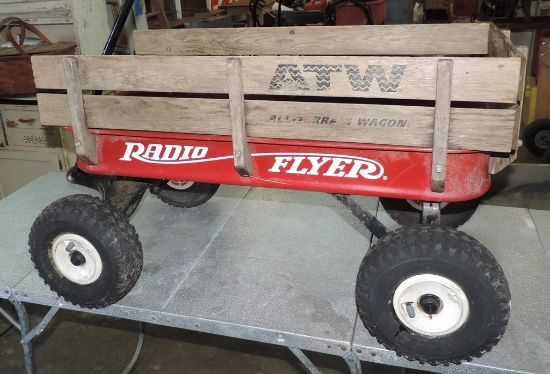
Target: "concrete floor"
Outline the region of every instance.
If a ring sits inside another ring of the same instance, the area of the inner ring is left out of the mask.
[[[147,324],[143,350],[132,373],[221,373],[263,373],[308,373],[306,369],[286,348],[277,346]],[[47,329],[33,343],[38,373],[122,373],[134,353],[138,338],[138,322],[61,310]],[[547,188],[550,178],[550,167],[539,167],[534,169],[509,168],[494,180],[493,187],[483,200],[485,204],[515,206],[550,210]],[[20,336],[17,330],[0,317],[0,374],[24,373],[23,353],[19,342]],[[314,353],[307,353],[309,357],[324,374],[348,373],[349,371],[342,358]],[[363,373],[368,374],[401,374],[401,368],[363,363]],[[39,322],[48,309],[38,305],[28,305],[32,327]],[[527,154],[519,155],[523,161],[538,162],[535,158]],[[14,314],[10,304],[3,299],[0,306]],[[408,369],[407,373],[418,374],[423,372]]]

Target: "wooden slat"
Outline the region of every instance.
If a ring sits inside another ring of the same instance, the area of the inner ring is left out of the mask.
[[[229,99],[230,119],[232,131],[234,166],[239,175],[246,177],[252,176],[252,160],[250,146],[247,140],[245,116],[245,105],[243,87],[242,65],[240,58],[230,58],[227,62],[229,93]]]
[[[434,100],[438,59],[433,57],[359,57],[303,56],[254,57],[242,56],[244,94],[380,98]],[[211,93],[227,93],[226,57],[112,56],[78,56],[81,68],[83,89]],[[521,58],[458,58],[453,58],[453,89],[451,100],[456,101],[468,101],[517,103]],[[59,56],[32,56],[36,87],[47,89],[64,89],[65,87]]]
[[[247,100],[245,106],[248,137],[295,139],[306,139],[326,141],[356,142],[424,147],[431,148],[433,138],[434,108],[409,106],[342,104]],[[174,132],[198,134],[231,135],[232,131],[228,100],[125,96],[89,96],[83,97],[88,127],[95,128]],[[449,135],[449,149],[468,149],[501,152],[511,152],[515,114],[515,109],[474,109],[452,108]],[[42,125],[71,125],[66,95],[38,94],[38,100]]]
[[[456,55],[487,54],[489,24],[456,24],[440,25],[383,25],[327,27],[297,27],[224,29],[164,30],[136,31],[135,36],[137,54],[146,55],[328,55],[424,55],[443,54]]]
[[[517,158],[518,143],[521,117],[521,113],[523,105],[523,97],[525,86],[525,80],[528,51],[528,47],[524,46],[515,47],[507,37],[495,26],[491,24],[489,39],[489,45],[490,55],[495,56],[511,56],[520,58],[521,63],[520,68],[520,78],[518,82],[518,94],[517,99],[515,128],[513,132],[513,138],[512,151],[505,156],[498,155],[492,156],[490,160],[489,173],[496,174],[509,165]]]
[[[436,96],[436,100],[434,116],[435,120],[434,125],[432,162],[431,181],[431,190],[434,192],[444,192],[446,174],[448,141],[450,121],[452,72],[453,66],[452,60],[446,59],[441,59],[438,64]]]
[[[63,61],[67,84],[67,94],[72,125],[76,150],[77,155],[88,164],[97,164],[98,159],[95,135],[89,133],[86,124],[86,117],[84,107],[82,91],[80,81],[80,75],[78,69],[78,60],[73,57],[66,57]]]

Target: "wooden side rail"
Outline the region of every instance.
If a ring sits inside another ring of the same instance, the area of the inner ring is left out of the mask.
[[[288,55],[321,55],[325,56],[384,55],[388,56],[435,55],[488,55],[490,24],[426,24],[424,25],[398,25],[338,26],[330,27],[320,26],[302,27],[252,28],[233,29],[229,32],[225,29],[200,29],[135,31],[134,36],[137,55],[145,55],[195,56],[200,55],[261,55],[265,56]]]
[[[121,56],[32,56],[33,68],[37,89],[64,90],[68,93],[39,93],[38,98],[42,124],[52,126],[67,125],[75,127],[75,144],[88,144],[80,148],[78,155],[88,163],[97,162],[93,134],[87,129],[110,129],[232,136],[235,168],[243,177],[253,174],[249,143],[252,138],[265,138],[377,144],[429,148],[433,149],[431,185],[433,191],[443,191],[445,187],[447,149],[494,152],[490,171],[497,171],[512,160],[517,146],[519,115],[525,71],[525,57],[492,25],[454,25],[426,25],[288,28],[243,30],[159,30],[136,33],[137,52],[148,55]],[[83,90],[126,91],[128,96],[98,96],[83,94]]]
[[[438,57],[377,57],[363,56],[359,57],[323,56],[241,56],[244,94],[265,95],[288,95],[301,96],[429,100],[435,100]],[[98,90],[200,93],[228,93],[226,57],[114,56],[78,56],[82,86],[84,90]],[[521,62],[521,58],[477,58],[453,57],[453,89],[451,97],[452,101],[502,103],[516,104]],[[32,56],[36,87],[47,89],[67,89],[61,61],[64,56]]]
[[[247,100],[245,106],[246,130],[248,137],[292,139],[399,145],[432,148],[433,136],[435,109],[431,107],[356,104],[312,103],[281,101]],[[84,104],[88,128],[151,131],[197,134],[232,135],[229,99],[194,99],[167,97],[117,96],[100,96],[84,95]],[[501,152],[510,152],[515,118],[515,109],[480,109],[450,108],[449,149],[462,149]],[[42,124],[54,126],[71,126],[71,120],[67,95],[37,94]]]
[[[243,93],[261,95],[267,100],[247,100],[244,106],[247,135],[253,137],[322,140],[427,147],[433,147],[434,107],[399,105],[399,100],[392,105],[337,103],[331,101],[345,97],[359,98],[436,100],[437,72],[440,58],[354,57],[276,57],[255,57],[243,56],[238,58],[241,64]],[[77,57],[82,90],[159,91],[204,94],[228,94],[227,57],[83,56]],[[226,99],[127,96],[107,97],[84,95],[84,105],[88,128],[101,128],[231,135],[229,104]],[[517,103],[517,87],[521,62],[519,58],[447,58],[453,63],[451,100],[502,102],[513,105]],[[515,109],[451,108],[450,113],[449,148],[454,149],[468,149],[498,152],[510,152],[513,139],[511,132],[515,125]],[[61,63],[62,56],[35,56],[33,60],[37,88],[66,89],[66,82]],[[49,125],[67,125],[71,123],[65,96],[57,94],[39,94],[42,123]],[[269,100],[271,96],[294,95],[292,101]],[[300,102],[298,97],[315,96],[317,102]]]

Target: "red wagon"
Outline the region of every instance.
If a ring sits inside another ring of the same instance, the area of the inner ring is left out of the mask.
[[[433,364],[458,363],[484,353],[497,343],[507,326],[511,296],[502,270],[490,252],[472,237],[455,229],[473,213],[479,197],[489,189],[490,177],[515,159],[526,59],[497,28],[489,24],[373,26],[212,30],[160,30],[135,33],[137,56],[60,56],[32,57],[37,88],[48,91],[37,96],[43,125],[72,127],[79,162],[68,174],[69,181],[98,189],[103,193],[103,200],[84,195],[70,196],[51,204],[37,219],[30,233],[30,252],[39,272],[52,289],[71,302],[86,307],[105,307],[126,296],[138,279],[142,264],[141,244],[128,218],[148,188],[169,204],[189,208],[206,202],[221,184],[333,192],[380,239],[367,254],[359,270],[356,294],[359,314],[368,330],[385,346],[410,359]],[[385,208],[403,227],[392,233],[351,200],[349,194],[379,196]],[[90,94],[99,89],[104,95]]]

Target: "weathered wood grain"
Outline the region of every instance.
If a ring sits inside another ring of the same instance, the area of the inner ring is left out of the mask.
[[[518,94],[517,98],[515,127],[513,131],[513,138],[512,151],[503,156],[497,155],[491,157],[490,161],[489,170],[491,174],[496,174],[509,165],[517,158],[518,143],[521,119],[521,114],[523,106],[523,95],[525,88],[525,81],[527,62],[528,50],[528,46],[514,46],[508,38],[495,26],[491,24],[490,35],[490,54],[496,56],[513,56],[519,58],[521,62],[520,69],[520,78],[518,82]]]
[[[299,56],[256,57],[242,56],[244,94],[313,96],[326,97],[347,97],[434,100],[435,96],[438,57],[369,57]],[[78,56],[83,89],[209,93],[228,93],[226,57],[120,56]],[[453,88],[451,100],[458,101],[517,103],[518,87],[520,76],[521,58],[458,58],[453,58]],[[32,56],[36,87],[44,89],[66,89],[59,56]]]
[[[434,108],[413,106],[313,103],[279,101],[247,100],[245,104],[246,132],[249,137],[295,139],[401,145],[406,146],[433,147]],[[86,95],[84,101],[88,128],[117,129],[201,134],[232,135],[229,100],[126,96],[100,96]],[[516,109],[475,109],[451,108],[449,136],[449,148],[502,152],[511,152]],[[56,126],[71,125],[67,95],[53,94],[38,94],[38,101],[42,124]]]
[[[88,132],[82,92],[78,70],[78,60],[74,57],[67,57],[63,59],[63,65],[65,73],[67,86],[67,96],[76,150],[77,155],[88,164],[97,164],[98,158],[95,135]]]
[[[489,24],[453,24],[439,25],[346,26],[334,27],[290,27],[268,28],[242,28],[229,30],[207,29],[170,30],[135,31],[136,53],[142,55],[290,55],[342,55],[346,56],[359,55],[467,55],[488,53]]]
[[[247,140],[245,116],[245,106],[243,86],[242,64],[240,58],[230,58],[227,62],[229,93],[229,103],[233,148],[234,166],[239,175],[247,177],[252,176],[252,160],[250,146]]]
[[[441,59],[438,63],[436,98],[434,117],[433,147],[432,158],[431,185],[432,192],[444,192],[447,167],[447,157],[448,141],[450,121],[451,97],[451,91],[453,63],[451,59]]]

